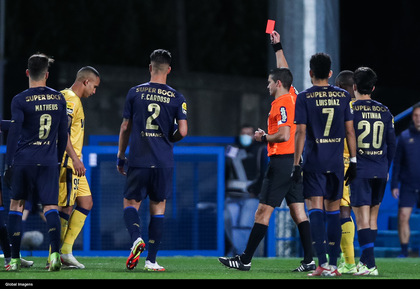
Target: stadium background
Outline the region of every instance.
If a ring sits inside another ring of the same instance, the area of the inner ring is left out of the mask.
[[[308,52],[324,51],[332,54],[335,76],[339,70],[348,69],[353,70],[362,65],[371,67],[380,75],[375,97],[389,107],[396,116],[420,100],[416,85],[420,75],[418,57],[420,24],[415,15],[415,1],[404,0],[390,4],[381,1],[339,0],[213,0],[207,1],[181,0],[130,0],[116,1],[91,0],[55,1],[1,0],[0,61],[0,103],[3,119],[10,118],[10,102],[14,95],[27,88],[27,80],[24,74],[27,57],[38,50],[56,58],[48,85],[60,89],[70,86],[78,69],[85,65],[95,66],[101,73],[102,81],[96,95],[83,101],[86,117],[86,143],[94,154],[85,153],[85,163],[96,164],[90,167],[91,187],[97,199],[87,228],[91,234],[84,233],[78,240],[79,250],[119,250],[129,247],[120,216],[122,180],[114,173],[115,140],[107,141],[94,148],[90,136],[118,134],[125,95],[130,87],[149,80],[147,67],[150,52],[156,48],[165,48],[172,52],[174,60],[169,83],[185,95],[189,106],[189,137],[214,137],[210,139],[190,139],[193,143],[179,144],[191,151],[197,149],[197,155],[187,154],[183,148],[178,156],[179,172],[176,187],[180,199],[168,211],[168,215],[177,216],[178,209],[183,208],[182,218],[168,221],[168,241],[177,243],[177,247],[162,249],[173,250],[208,250],[207,254],[220,253],[220,197],[218,173],[224,163],[219,163],[220,151],[204,152],[196,147],[215,147],[222,146],[234,136],[244,121],[264,128],[271,100],[266,91],[266,72],[276,65],[265,29],[267,19],[277,20],[276,29],[281,33],[287,59],[295,77],[295,86],[301,91],[307,84]],[[295,244],[295,232],[287,226],[286,214],[280,209],[275,217],[276,221],[269,236],[278,235],[279,225],[287,232],[285,240]],[[397,133],[404,129],[408,122],[406,118],[397,124]],[[396,212],[395,204],[390,199],[389,214]],[[383,229],[389,229],[388,219],[384,219]],[[283,254],[277,247],[275,255]],[[34,226],[43,226],[35,221]],[[194,245],[191,240],[199,240]]]

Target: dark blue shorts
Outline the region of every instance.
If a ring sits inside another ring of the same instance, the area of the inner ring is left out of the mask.
[[[419,187],[416,189],[406,185],[402,184],[401,183],[399,198],[399,207],[413,207],[419,203],[420,191]]]
[[[350,198],[351,206],[356,207],[368,205],[371,206],[379,205],[382,202],[387,182],[387,178],[355,178],[350,185]]]
[[[143,201],[148,195],[150,200],[157,202],[161,202],[171,197],[173,185],[173,168],[144,168],[128,167],[127,176],[124,192],[124,198],[130,200]]]
[[[343,192],[343,187],[344,177],[342,173],[338,174],[339,173],[316,173],[304,171],[303,176],[303,192],[305,199],[312,197],[322,197],[326,200],[334,201],[342,198]]]
[[[11,199],[18,200],[35,200],[43,205],[58,205],[58,188],[59,166],[18,165],[14,165],[13,168],[12,184]]]

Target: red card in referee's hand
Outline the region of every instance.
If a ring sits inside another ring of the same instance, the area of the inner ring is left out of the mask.
[[[266,32],[267,34],[271,34],[274,30],[275,25],[275,21],[273,20],[268,20],[267,23]]]

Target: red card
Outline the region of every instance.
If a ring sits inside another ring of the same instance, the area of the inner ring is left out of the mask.
[[[268,20],[267,23],[266,32],[267,34],[271,34],[274,30],[275,25],[275,21],[273,20]]]

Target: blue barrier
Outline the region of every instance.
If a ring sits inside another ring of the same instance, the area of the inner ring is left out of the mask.
[[[217,146],[207,147],[187,146],[189,147],[175,146],[174,151],[175,165],[174,172],[173,197],[167,201],[167,208],[165,216],[165,231],[159,256],[172,256],[176,255],[193,256],[223,256],[225,251],[223,208],[224,210],[225,164],[224,147]],[[122,215],[123,211],[123,195],[124,177],[117,172],[115,164],[118,146],[84,146],[83,151],[83,159],[86,169],[86,176],[90,185],[94,202],[94,206],[85,223],[83,230],[76,243],[73,251],[76,256],[126,256],[131,246],[129,235],[126,231]],[[45,236],[43,244],[36,250],[32,251],[23,250],[21,255],[48,256],[48,240]],[[148,213],[148,200],[144,200],[140,212],[142,219],[147,221],[142,225],[142,235],[147,241]],[[45,225],[39,219],[31,223],[33,228],[41,231],[46,236]],[[0,146],[0,153],[5,154],[5,146]],[[9,192],[5,188],[5,199]]]

